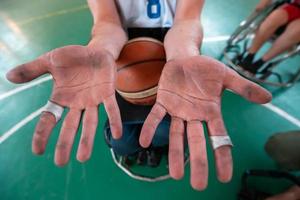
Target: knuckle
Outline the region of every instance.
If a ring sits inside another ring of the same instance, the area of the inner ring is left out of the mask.
[[[203,137],[199,135],[188,135],[188,142],[191,144],[200,144],[204,142],[204,137]]]
[[[89,143],[89,138],[90,137],[86,136],[82,138],[80,142],[80,146],[81,145],[86,148],[87,146],[88,148],[90,141]]]
[[[58,143],[56,145],[56,149],[59,150],[63,151],[67,149],[71,146],[67,141],[58,141]]]
[[[43,137],[45,134],[45,128],[41,126],[38,126],[35,131],[34,134],[35,137]]]
[[[182,131],[178,129],[173,129],[170,133],[172,134],[170,135],[183,136],[184,135],[183,131]]]
[[[208,167],[208,166],[207,162],[201,159],[197,158],[194,159],[190,161],[193,162],[196,167],[200,169],[204,169]]]
[[[175,158],[176,159],[180,159],[181,155],[182,155],[182,151],[178,148],[174,148],[170,147],[169,150],[169,156],[174,159]]]

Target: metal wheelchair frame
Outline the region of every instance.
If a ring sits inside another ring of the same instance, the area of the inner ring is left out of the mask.
[[[275,2],[260,12],[254,12],[245,20],[241,22],[239,26],[230,37],[228,41],[227,40],[227,45],[223,51],[222,56],[225,60],[228,65],[240,74],[248,79],[256,82],[278,87],[289,87],[295,84],[300,78],[300,66],[296,73],[286,81],[284,82],[280,74],[273,71],[280,63],[287,59],[295,56],[300,53],[300,44],[296,45],[287,52],[266,63],[264,68],[255,75],[252,74],[245,70],[235,62],[240,58],[243,57],[247,49],[249,41],[254,35],[256,31],[260,25],[269,14],[275,9],[281,5],[289,1],[285,0]],[[268,78],[272,75],[276,77],[278,81],[277,82],[268,80]],[[233,57],[229,56],[234,53]],[[271,41],[275,39],[273,38]]]

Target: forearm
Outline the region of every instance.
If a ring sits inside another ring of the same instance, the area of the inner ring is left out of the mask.
[[[108,0],[88,0],[88,3],[93,16],[94,25],[93,26],[91,36],[92,34],[92,38],[88,45],[88,46],[97,48],[101,47],[101,49],[105,50],[112,54],[116,60],[118,57],[120,52],[127,40],[127,35],[123,28],[121,24],[120,18],[114,1]]]
[[[200,20],[196,19],[198,20],[179,20],[175,22],[173,26],[166,35],[164,44],[166,52],[167,58],[167,60],[171,60],[177,58],[187,58],[187,57],[199,55],[199,51],[202,41],[203,37],[203,33],[202,26]]]

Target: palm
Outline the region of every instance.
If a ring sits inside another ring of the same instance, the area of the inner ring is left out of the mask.
[[[50,100],[55,103],[63,107],[68,107],[69,110],[64,120],[56,147],[55,158],[56,165],[65,165],[68,161],[74,140],[82,115],[82,133],[79,146],[77,153],[78,160],[85,161],[90,157],[93,145],[94,138],[98,123],[98,105],[103,102],[109,118],[113,136],[117,138],[121,137],[122,130],[120,115],[115,96],[115,88],[114,88],[116,69],[114,60],[112,55],[101,49],[94,49],[83,46],[67,46],[52,51],[31,62],[22,65],[12,70],[7,74],[7,78],[14,83],[21,83],[28,82],[44,74],[48,73],[52,74],[54,85]],[[32,143],[32,148],[34,153],[39,154],[43,153],[52,130],[57,123],[53,114],[48,112],[43,112],[36,127]]]
[[[172,116],[176,116],[188,121],[193,120],[197,120],[206,121],[213,117],[215,112],[217,112],[220,106],[220,99],[223,89],[223,81],[225,69],[213,64],[211,59],[206,59],[206,57],[195,57],[184,64],[183,62],[185,61],[173,62],[168,63],[165,67],[163,75],[161,78],[158,91],[157,102],[163,106]],[[196,61],[198,65],[194,65]]]
[[[115,68],[113,58],[102,53],[96,54],[98,53],[90,52],[86,47],[76,46],[68,46],[49,53],[49,58],[52,58],[50,65],[50,70],[54,78],[54,87],[51,100],[61,105],[71,108],[76,108],[82,110],[88,107],[95,106],[102,102],[104,99],[108,98],[114,94]]]
[[[156,102],[147,118],[141,131],[140,142],[143,147],[148,147],[151,143],[155,130],[159,123],[168,112],[171,116],[171,121],[169,141],[169,166],[170,174],[173,178],[178,179],[182,177],[184,172],[184,135],[186,132],[188,140],[191,164],[191,184],[196,189],[203,189],[207,186],[208,172],[208,167],[206,151],[206,145],[202,123],[207,122],[208,132],[210,136],[226,136],[227,132],[222,119],[220,102],[223,90],[227,88],[232,90],[249,100],[258,103],[265,103],[271,100],[271,95],[265,90],[259,86],[241,77],[236,73],[221,63],[211,58],[204,56],[196,56],[185,59],[180,59],[169,61],[164,68],[159,84]],[[231,150],[230,146],[223,146],[216,149],[214,152],[218,177],[223,182],[229,181],[232,175],[232,165]]]

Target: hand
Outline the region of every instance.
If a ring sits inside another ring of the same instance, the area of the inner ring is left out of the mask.
[[[226,136],[227,134],[222,118],[221,111],[221,98],[223,90],[227,88],[239,94],[250,101],[258,103],[265,103],[271,101],[271,94],[259,86],[241,77],[235,72],[216,60],[205,56],[195,56],[187,58],[171,60],[165,66],[159,84],[156,102],[146,120],[142,129],[140,137],[140,144],[144,147],[148,147],[151,143],[155,130],[159,123],[168,112],[171,116],[171,120],[169,148],[169,171],[172,178],[179,179],[184,175],[184,137],[185,127],[184,122],[186,122],[186,129],[189,147],[191,170],[191,185],[196,189],[201,190],[207,187],[208,172],[208,168],[205,139],[202,122],[206,122],[208,127],[209,136]],[[228,182],[232,176],[232,159],[230,146],[224,146],[217,148],[214,152],[218,179],[223,182]]]
[[[105,51],[82,46],[67,46],[52,51],[31,62],[21,65],[7,73],[7,77],[11,82],[18,83],[28,82],[44,74],[48,73],[52,74],[54,85],[50,101],[64,107],[68,107],[69,111],[64,120],[56,147],[55,154],[55,163],[60,166],[68,162],[75,135],[79,126],[82,113],[84,112],[82,133],[79,146],[77,153],[77,159],[82,162],[88,160],[92,150],[94,137],[98,123],[98,105],[103,102],[110,121],[112,133],[115,138],[121,138],[122,128],[119,110],[115,98],[115,79],[116,71],[115,62],[111,54]],[[49,112],[43,112],[37,125],[33,136],[32,145],[33,152],[37,154],[43,154],[50,134],[56,124],[56,120],[53,114]]]

